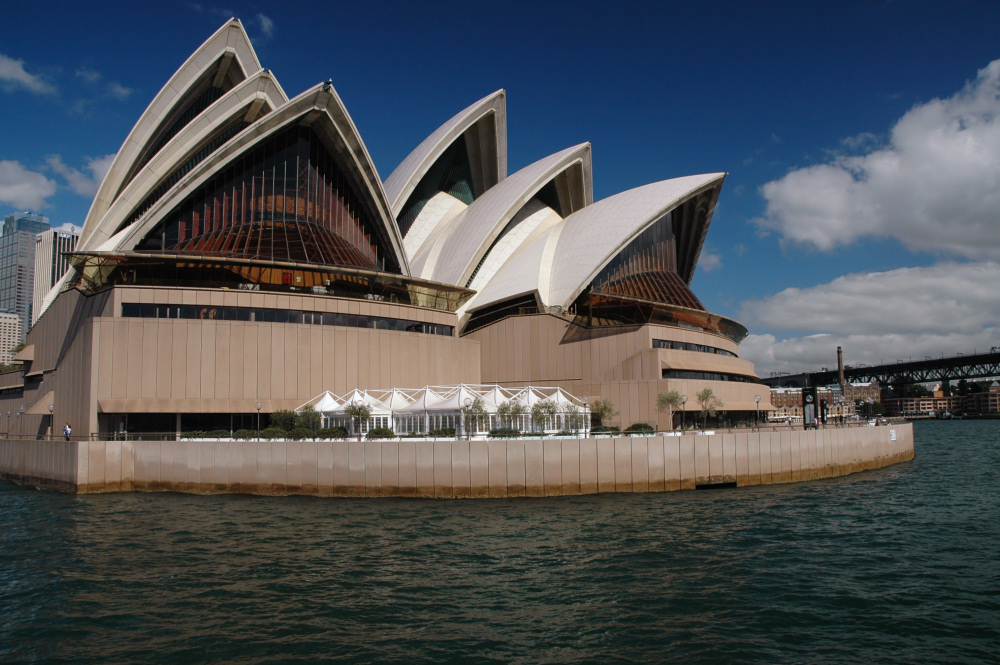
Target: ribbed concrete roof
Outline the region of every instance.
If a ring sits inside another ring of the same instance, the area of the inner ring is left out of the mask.
[[[419,144],[399,165],[385,181],[384,187],[394,215],[399,215],[405,202],[423,177],[447,148],[467,130],[485,117],[491,114],[495,114],[495,130],[493,138],[495,142],[498,165],[497,171],[500,181],[506,176],[507,161],[506,140],[506,118],[505,91],[501,89],[483,98],[455,115]],[[495,183],[486,183],[487,188]]]

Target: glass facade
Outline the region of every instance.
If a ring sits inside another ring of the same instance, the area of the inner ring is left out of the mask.
[[[657,348],[689,351],[722,355],[733,357],[737,357],[737,355],[729,351],[715,347],[704,345],[669,340],[653,339],[653,348]]]
[[[295,310],[193,305],[174,305],[122,303],[122,317],[245,321],[336,326],[453,336],[454,327],[450,326],[417,321],[375,316]]]
[[[707,372],[679,370],[672,370],[664,369],[662,372],[662,379],[684,379],[754,383],[759,380],[755,377],[750,377],[734,374]]]
[[[286,261],[401,273],[388,233],[381,221],[374,216],[357,193],[348,171],[311,128],[296,125],[261,143],[217,171],[215,175],[169,214],[139,245],[140,250],[248,259]]]

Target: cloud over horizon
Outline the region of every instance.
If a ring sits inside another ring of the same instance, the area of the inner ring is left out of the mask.
[[[1000,60],[995,60],[978,72],[978,76],[953,96],[917,105],[901,117],[892,130],[888,143],[880,147],[870,132],[844,140],[843,147],[853,154],[835,155],[829,162],[793,170],[780,179],[766,183],[761,190],[768,205],[763,216],[752,221],[763,231],[780,233],[782,242],[828,251],[870,237],[895,239],[911,251],[980,260],[1000,260]]]
[[[57,188],[57,183],[40,173],[25,168],[18,161],[0,160],[0,202],[6,203],[18,209],[40,209],[46,206],[46,199],[54,194]]]
[[[845,275],[828,283],[805,289],[790,288],[763,299],[742,303],[740,320],[750,325],[774,331],[795,331],[803,334],[780,340],[773,334],[750,335],[740,346],[740,355],[754,362],[759,375],[767,377],[772,372],[798,372],[834,365],[836,345],[844,346],[846,362],[871,364],[905,358],[937,357],[961,352],[984,351],[1000,342],[1000,300],[997,296],[997,286],[1000,282],[1000,264],[993,262],[943,262],[929,267],[900,269],[877,273]]]

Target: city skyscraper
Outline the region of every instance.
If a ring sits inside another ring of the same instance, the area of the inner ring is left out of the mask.
[[[63,229],[51,229],[36,235],[34,278],[31,326],[35,323],[42,309],[42,302],[49,291],[69,268],[69,262],[63,253],[73,251],[79,236],[74,227],[70,233]]]
[[[18,342],[22,342],[32,321],[36,236],[50,228],[49,219],[41,215],[26,212],[7,215],[4,222],[3,234],[0,238],[0,310],[17,314],[21,321]]]

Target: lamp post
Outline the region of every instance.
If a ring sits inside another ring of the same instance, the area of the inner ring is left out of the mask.
[[[260,438],[260,412],[262,405],[260,401],[255,402],[255,406],[257,413],[257,419],[256,423],[257,437],[256,437],[259,442]]]
[[[682,434],[685,430],[686,405],[688,398],[686,394],[682,394],[681,398],[682,408]]]
[[[52,441],[52,438],[54,426],[54,404],[50,404],[47,406],[50,416],[49,441]]]
[[[761,400],[760,394],[755,394],[755,425],[759,431],[759,404]]]
[[[19,426],[19,440],[23,435],[23,421],[22,416],[26,408],[22,405],[18,407],[17,415]]]

